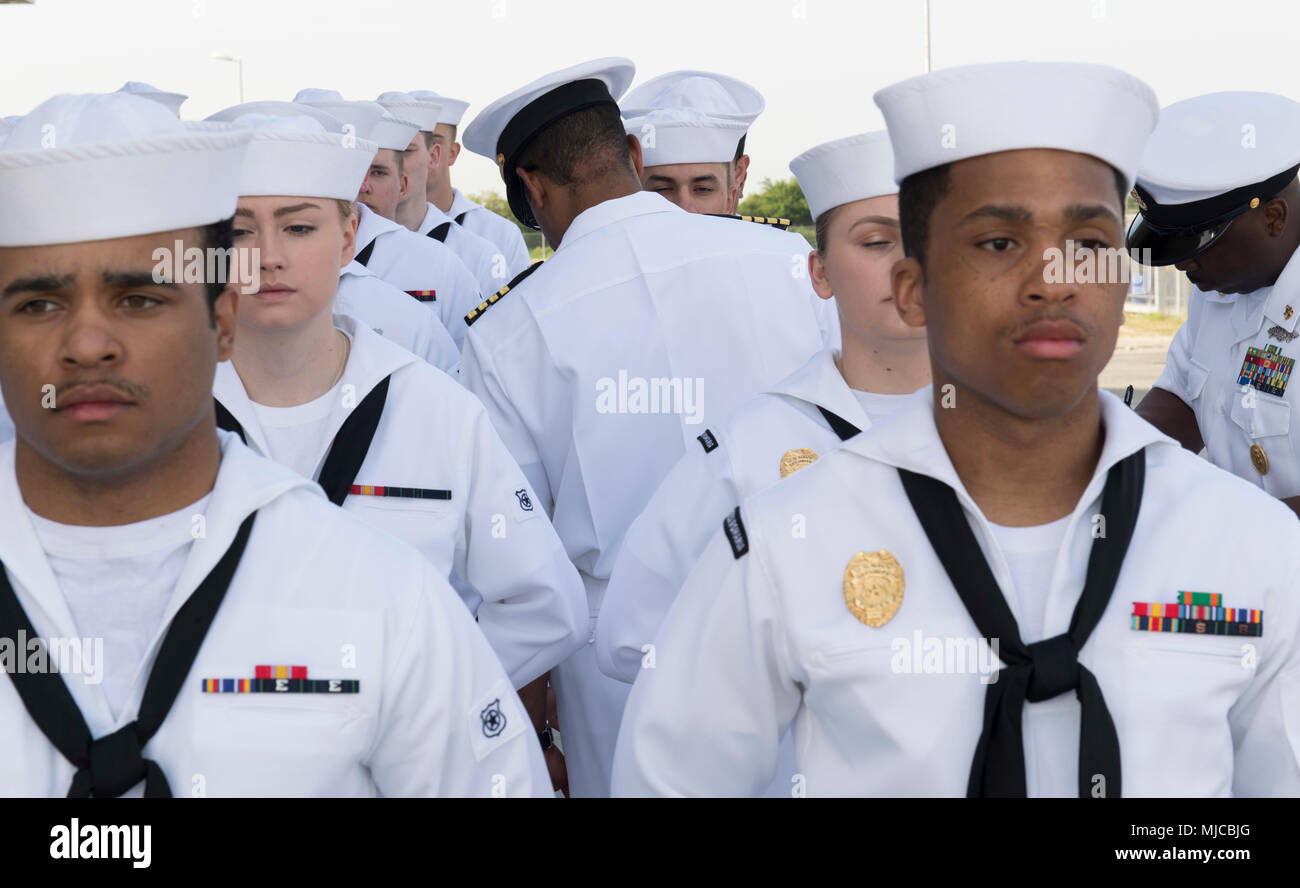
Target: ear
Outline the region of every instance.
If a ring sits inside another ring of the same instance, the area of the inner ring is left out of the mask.
[[[450,146],[448,166],[454,165],[459,155],[461,148],[461,144],[458,142],[453,142]]]
[[[343,224],[343,243],[341,253],[340,269],[351,262],[355,255],[356,233],[359,221],[358,214],[354,212]]]
[[[891,270],[891,289],[899,316],[908,326],[921,327],[927,325],[923,301],[924,273],[921,263],[914,257],[907,257],[896,262]]]
[[[809,252],[808,261],[809,274],[814,289],[818,296],[824,300],[829,299],[834,295],[826,270],[824,262],[816,250]]]
[[[232,357],[237,318],[239,293],[237,288],[232,284],[228,284],[218,296],[213,306],[213,317],[217,335],[217,362],[227,361]]]
[[[1286,201],[1280,198],[1274,198],[1264,205],[1264,227],[1267,234],[1272,237],[1279,237],[1285,229],[1288,220],[1289,208]]]
[[[738,204],[743,194],[743,188],[746,178],[748,169],[750,162],[750,158],[748,154],[743,154],[735,163],[735,180],[736,200]]]
[[[545,207],[548,191],[546,179],[539,171],[527,171],[518,166],[515,171],[524,186],[527,200],[532,205],[534,216],[540,216],[539,211]]]
[[[408,178],[404,171],[400,178],[399,199],[399,203],[404,202],[408,194]]]
[[[441,161],[441,143],[434,142],[430,147],[428,151],[428,160],[430,172],[439,168]]]
[[[643,155],[641,146],[638,138],[633,133],[626,136],[630,159],[638,181],[642,180],[643,176]]]

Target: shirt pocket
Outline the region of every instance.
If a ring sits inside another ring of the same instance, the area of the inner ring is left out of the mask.
[[[1210,370],[1193,359],[1189,358],[1185,376],[1186,391],[1189,401],[1194,401],[1201,397],[1204,391],[1206,383],[1210,375]]]
[[[1247,437],[1254,439],[1277,437],[1289,437],[1291,404],[1284,398],[1255,390],[1251,399],[1248,393],[1242,393],[1239,386],[1234,397],[1230,414],[1233,421]],[[1248,406],[1252,401],[1254,406]]]
[[[441,500],[386,496],[382,497],[358,495],[348,496],[344,506],[369,524],[393,535],[414,547],[445,576],[449,577],[454,565],[455,551],[461,535],[461,504],[456,501],[454,491],[452,500]]]

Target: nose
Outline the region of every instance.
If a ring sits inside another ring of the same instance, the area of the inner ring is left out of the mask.
[[[61,349],[60,362],[67,369],[114,365],[120,361],[123,355],[123,349],[102,313],[94,303],[88,304],[74,311]]]

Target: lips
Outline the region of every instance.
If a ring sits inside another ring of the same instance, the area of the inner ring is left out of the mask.
[[[296,292],[294,288],[283,285],[275,284],[265,284],[254,294],[256,298],[268,300],[282,299]]]
[[[1081,328],[1070,320],[1043,320],[1032,324],[1024,329],[1014,340],[1016,347],[1029,357],[1047,360],[1064,360],[1072,358],[1081,352],[1086,338]]]
[[[131,398],[116,388],[101,384],[76,386],[57,398],[54,412],[78,422],[94,422],[107,420],[121,412],[134,403]]]

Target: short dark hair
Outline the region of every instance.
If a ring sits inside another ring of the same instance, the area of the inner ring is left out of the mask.
[[[741,136],[737,146],[736,152],[733,158],[733,163],[739,160],[744,155],[747,135],[747,132]]]
[[[225,257],[225,266],[215,280],[206,280],[205,289],[211,322],[215,326],[215,302],[228,285],[231,271],[230,264],[233,254],[233,217],[201,227],[200,237],[205,253],[210,250],[222,250],[221,256]]]
[[[449,127],[450,131],[450,142],[453,143],[456,141],[458,128],[458,124],[444,124]]]
[[[899,216],[904,255],[910,257],[915,256],[924,266],[928,245],[928,231],[930,218],[935,207],[947,193],[950,185],[950,164],[944,164],[911,174],[902,181],[899,192]],[[1122,211],[1128,194],[1127,181],[1124,174],[1112,167],[1115,182]]]
[[[419,133],[426,150],[430,150],[433,144],[434,134],[432,131],[426,130],[421,130]]]
[[[617,105],[610,103],[603,103],[570,113],[547,125],[519,155],[516,165],[524,170],[540,172],[558,185],[567,186],[602,176],[619,168],[634,173],[628,149],[627,136]]]

